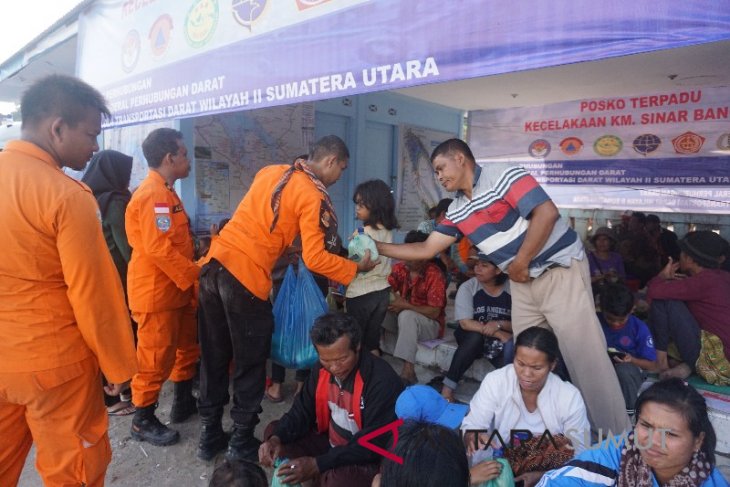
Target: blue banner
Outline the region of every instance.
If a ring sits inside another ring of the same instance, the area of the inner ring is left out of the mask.
[[[711,0],[683,2],[620,0],[600,6],[576,0],[547,2],[507,2],[496,0],[461,0],[457,2],[437,2],[429,0],[192,0],[99,0],[92,3],[80,18],[78,75],[101,89],[112,105],[114,117],[108,125],[127,125],[153,120],[250,109],[511,72],[730,39],[730,2]]]

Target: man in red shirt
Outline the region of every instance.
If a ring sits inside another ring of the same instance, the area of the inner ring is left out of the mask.
[[[434,262],[427,260],[413,260],[395,264],[388,279],[396,297],[391,303],[383,325],[386,330],[397,333],[397,341],[393,355],[404,361],[401,378],[409,384],[417,383],[414,365],[418,341],[428,340],[443,336],[444,328],[444,311],[446,303],[446,280],[443,272]],[[424,242],[429,235],[416,231],[410,231],[405,238],[405,243]]]

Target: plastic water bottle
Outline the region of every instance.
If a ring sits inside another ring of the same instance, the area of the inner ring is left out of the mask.
[[[370,260],[377,260],[379,256],[375,242],[368,234],[366,234],[363,227],[359,227],[356,235],[353,237],[348,246],[348,255],[351,260],[358,262],[363,258],[366,250],[370,250]]]

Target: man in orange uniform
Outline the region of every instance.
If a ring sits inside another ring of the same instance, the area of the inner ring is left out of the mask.
[[[199,331],[201,346],[201,371],[199,408],[202,426],[198,457],[208,461],[228,445],[228,458],[257,461],[259,442],[253,435],[265,387],[265,365],[270,352],[273,320],[269,295],[272,284],[270,274],[276,261],[300,233],[302,242],[302,257],[309,270],[348,285],[358,270],[371,270],[375,265],[368,256],[358,264],[333,254],[337,250],[327,247],[337,241],[337,220],[326,188],[336,182],[348,164],[349,152],[343,141],[335,136],[327,136],[316,143],[307,161],[297,160],[294,165],[271,165],[258,172],[249,190],[226,226],[212,243],[208,256],[210,261],[201,269]],[[235,427],[229,442],[220,427],[223,409],[229,400],[229,364],[232,359],[235,366],[233,377],[234,400],[231,412]]]
[[[169,377],[174,383],[174,395],[170,418],[173,423],[182,422],[197,411],[195,398],[192,394],[192,380],[199,351],[196,341],[196,320],[192,303],[194,285],[200,270],[193,260],[193,246],[188,217],[173,187],[176,180],[187,177],[190,171],[190,163],[181,132],[162,127],[151,132],[141,146],[149,167],[149,174],[134,193],[126,210],[125,222],[129,242],[133,250],[128,272],[128,288],[129,304],[138,327],[137,355],[139,371],[132,380],[132,400],[137,409],[132,423],[131,432],[133,438],[160,446],[172,445],[179,440],[179,433],[162,424],[154,414],[162,385]]]
[[[133,336],[122,286],[102,234],[98,206],[89,188],[63,174],[61,166],[81,171],[98,147],[96,139],[101,130],[101,115],[110,115],[101,93],[76,78],[54,75],[40,80],[27,90],[21,101],[22,125],[21,140],[9,142],[0,154],[0,237],[5,251],[0,266],[0,486],[16,486],[33,440],[36,447],[36,466],[46,486],[103,486],[106,469],[111,459],[107,415],[102,396],[100,368],[111,384],[105,390],[116,395],[136,371]]]

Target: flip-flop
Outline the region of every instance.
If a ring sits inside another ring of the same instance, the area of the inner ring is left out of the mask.
[[[124,416],[132,414],[136,412],[136,407],[130,403],[126,403],[123,401],[121,401],[107,408],[108,416]]]
[[[272,403],[280,403],[284,401],[284,397],[277,397],[279,398],[270,395],[267,390],[266,392],[265,390],[264,397],[265,399]]]

